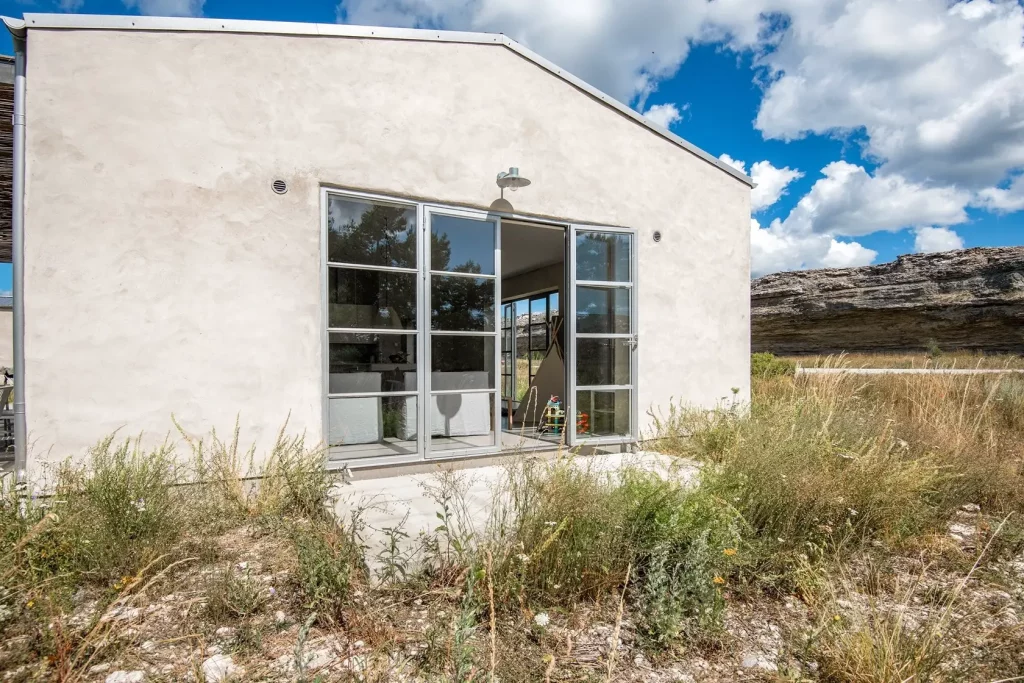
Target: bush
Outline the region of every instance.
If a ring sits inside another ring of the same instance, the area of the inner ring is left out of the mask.
[[[208,600],[206,607],[208,616],[215,621],[219,621],[245,619],[258,613],[269,601],[268,589],[258,581],[252,579],[247,571],[238,572],[229,564],[222,569],[216,570],[211,574],[207,591]]]
[[[354,587],[364,584],[368,575],[362,549],[354,536],[353,530],[347,530],[338,524],[331,521],[293,528],[292,537],[298,558],[297,579],[298,587],[304,597],[304,606],[316,613],[319,621],[328,625],[340,622]]]
[[[793,361],[776,357],[774,354],[766,352],[752,353],[751,360],[751,373],[752,377],[764,379],[769,378],[795,375],[796,363]]]
[[[527,462],[512,466],[504,499],[508,503],[490,537],[495,560],[494,577],[498,604],[558,605],[569,608],[582,599],[597,599],[622,587],[629,572],[629,597],[641,616],[641,629],[650,646],[667,647],[682,636],[695,636],[717,626],[722,608],[721,588],[739,540],[737,516],[728,506],[704,494],[702,489],[689,489],[679,482],[632,469],[610,474],[597,473],[570,459],[550,463]]]

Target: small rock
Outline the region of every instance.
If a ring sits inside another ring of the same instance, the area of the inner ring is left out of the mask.
[[[979,513],[981,509],[979,505],[974,503],[969,503],[962,505],[960,509],[964,512],[974,514]]]
[[[274,613],[275,624],[282,625],[287,622],[287,616],[283,611],[279,610]]]
[[[97,674],[105,672],[109,670],[111,666],[110,663],[103,663],[94,665],[89,668],[89,674]]]
[[[236,631],[233,627],[224,626],[216,629],[215,634],[217,637],[227,639],[233,637]]]
[[[758,653],[745,653],[742,659],[741,665],[745,668],[755,668],[767,671],[776,671],[777,667],[776,663],[762,654]]]
[[[129,672],[123,671],[116,671],[109,674],[105,679],[105,683],[141,683],[144,679],[144,672],[140,671],[133,671]]]
[[[976,528],[972,525],[960,523],[953,523],[948,526],[949,535],[956,540],[960,542],[966,542],[973,541],[976,534]]]
[[[142,643],[140,647],[143,652],[153,652],[156,648],[156,643],[151,640],[147,640]]]
[[[202,668],[203,674],[207,683],[216,683],[234,678],[241,678],[245,671],[236,665],[229,655],[217,654],[203,661]]]

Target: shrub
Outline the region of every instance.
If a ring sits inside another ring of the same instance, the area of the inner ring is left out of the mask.
[[[208,616],[215,621],[244,619],[256,614],[265,606],[269,599],[267,588],[258,581],[252,579],[246,569],[237,573],[229,563],[224,568],[215,570],[210,576],[207,592],[208,601],[206,607]]]
[[[510,468],[507,490],[502,493],[505,506],[491,532],[497,603],[557,605],[569,608],[582,599],[597,599],[622,586],[629,572],[629,597],[642,615],[642,630],[650,645],[664,648],[683,636],[695,636],[717,625],[723,605],[720,590],[739,540],[737,516],[731,509],[697,489],[689,489],[679,482],[632,469],[610,474],[596,472],[570,459],[553,463],[523,462]]]
[[[774,354],[766,352],[752,353],[751,360],[751,373],[752,377],[765,379],[775,377],[794,376],[796,368],[796,362],[776,357]]]
[[[292,537],[298,558],[297,583],[305,601],[304,607],[315,612],[322,623],[335,624],[343,619],[343,611],[355,586],[364,584],[368,574],[364,559],[363,552],[355,537],[352,529],[347,530],[335,522],[323,522],[293,528]]]

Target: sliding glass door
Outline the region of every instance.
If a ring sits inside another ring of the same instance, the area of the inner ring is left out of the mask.
[[[427,298],[429,321],[427,359],[426,456],[442,457],[488,452],[500,447],[499,434],[500,322],[498,318],[500,295],[500,219],[481,212],[427,207],[426,211],[427,263]]]
[[[636,385],[637,363],[635,235],[632,230],[573,226],[569,237],[572,304],[567,314],[569,325],[568,361],[569,379],[569,415],[576,415],[576,429],[569,431],[571,443],[610,443],[631,441],[636,439]]]

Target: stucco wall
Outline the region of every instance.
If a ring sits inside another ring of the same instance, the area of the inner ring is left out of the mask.
[[[676,400],[711,406],[734,387],[748,395],[749,307],[749,190],[745,185],[501,46],[269,35],[31,30],[28,39],[26,250],[26,400],[31,459],[52,460],[80,452],[113,429],[160,441],[170,432],[172,412],[188,431],[230,430],[238,415],[244,439],[265,447],[290,414],[288,430],[321,439],[320,184],[487,208],[498,198],[495,173],[516,164],[534,184],[510,197],[517,212],[639,229],[640,418],[648,427],[647,409]],[[269,191],[273,178],[287,179],[291,189],[281,197]]]

